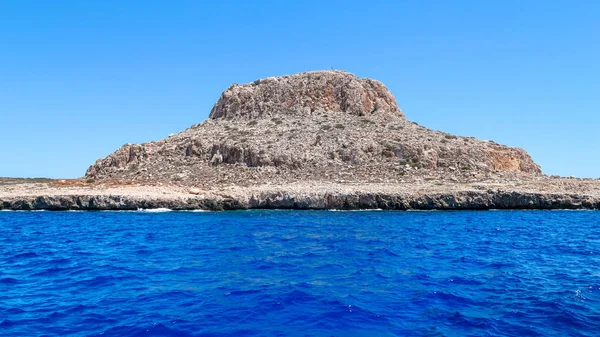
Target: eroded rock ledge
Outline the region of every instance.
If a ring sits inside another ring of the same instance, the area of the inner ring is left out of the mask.
[[[465,191],[449,193],[416,194],[400,193],[303,193],[297,194],[276,191],[238,196],[219,196],[159,197],[143,198],[126,195],[51,195],[7,197],[0,199],[0,209],[7,210],[128,210],[166,208],[174,210],[208,210],[212,211],[258,209],[312,209],[316,210],[337,209],[344,210],[367,209],[400,210],[477,210],[500,209],[600,209],[600,199],[594,196],[578,194],[537,193],[502,191]]]

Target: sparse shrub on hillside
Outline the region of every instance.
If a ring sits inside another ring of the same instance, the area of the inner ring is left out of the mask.
[[[322,138],[321,135],[317,135],[316,139],[313,145],[314,146],[320,145],[321,143]]]
[[[353,76],[345,73],[326,72],[318,75],[330,78],[329,82],[317,81],[314,72],[275,79],[236,89],[231,93],[235,99],[220,100],[208,121],[164,140],[118,151],[93,165],[86,176],[100,182],[104,179],[129,179],[141,181],[160,181],[180,172],[189,172],[186,181],[206,183],[268,182],[280,179],[296,180],[311,179],[329,179],[344,172],[354,179],[395,179],[397,170],[407,171],[406,175],[434,175],[413,169],[421,166],[430,169],[443,168],[451,165],[457,170],[469,165],[475,170],[495,167],[488,154],[492,150],[500,156],[519,160],[524,171],[535,172],[539,170],[524,151],[455,136],[438,131],[433,131],[409,122],[397,108],[390,93],[383,87],[361,86]],[[329,96],[329,91],[320,92],[324,83],[333,83],[337,94]],[[365,97],[381,109],[364,108]],[[298,90],[289,90],[289,83],[297,85]],[[348,80],[356,82],[356,86],[348,86]],[[210,150],[213,144],[219,145],[214,151]],[[244,162],[254,169],[249,171]],[[208,164],[218,165],[216,169]]]

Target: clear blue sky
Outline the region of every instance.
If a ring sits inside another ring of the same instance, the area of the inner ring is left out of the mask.
[[[44,1],[4,0],[0,4],[0,176],[78,177],[82,175],[90,164],[126,143],[158,140],[204,120],[222,91],[233,83],[246,83],[259,78],[320,69],[340,69],[382,81],[391,90],[408,118],[427,127],[525,148],[548,174],[600,177],[600,2],[596,1],[171,1]]]

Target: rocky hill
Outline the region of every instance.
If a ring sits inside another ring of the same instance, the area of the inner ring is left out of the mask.
[[[540,168],[523,149],[510,147],[469,137],[461,137],[425,128],[407,120],[397,105],[394,97],[380,81],[360,78],[344,71],[316,71],[287,76],[267,78],[243,85],[235,84],[225,90],[211,111],[208,119],[180,133],[159,141],[140,144],[127,144],[105,158],[100,159],[87,170],[86,179],[90,181],[121,181],[147,183],[159,182],[201,186],[224,184],[246,185],[300,181],[370,182],[402,183],[414,179],[434,179],[459,181],[473,176],[516,175],[536,175],[541,172]]]

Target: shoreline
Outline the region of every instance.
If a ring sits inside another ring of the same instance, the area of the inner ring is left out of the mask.
[[[309,184],[274,186],[267,185],[247,188],[232,186],[209,190],[190,189],[180,186],[79,187],[57,187],[46,184],[17,184],[10,190],[0,188],[0,210],[43,210],[56,211],[79,210],[126,210],[153,209],[223,211],[230,210],[269,209],[326,210],[396,210],[400,211],[417,210],[526,210],[580,209],[595,210],[600,209],[600,193],[587,193],[506,189],[487,189],[481,190],[482,186],[422,186],[418,188],[395,185],[390,186],[373,184],[352,186],[335,184],[319,186]]]

